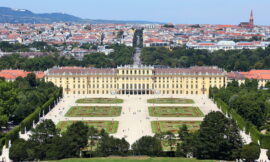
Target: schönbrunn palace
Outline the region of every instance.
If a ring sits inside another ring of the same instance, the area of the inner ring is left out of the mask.
[[[104,69],[100,68],[65,67],[57,67],[50,69],[45,72],[45,81],[49,82],[50,81],[56,85],[63,88],[63,92],[65,95],[102,94],[131,94],[129,95],[150,94],[196,94],[200,95],[209,93],[209,87],[224,87],[227,83],[227,72],[222,69],[215,67],[198,67],[198,66],[187,68],[156,68],[152,66],[140,66],[129,65],[125,66],[120,66],[116,68],[108,68]]]

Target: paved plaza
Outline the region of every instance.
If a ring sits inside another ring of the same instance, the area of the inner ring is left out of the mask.
[[[125,138],[131,144],[143,136],[149,135],[152,136],[154,135],[151,128],[151,121],[202,121],[204,117],[150,117],[148,107],[155,106],[167,106],[165,107],[175,106],[198,107],[203,113],[205,115],[212,111],[219,111],[215,104],[206,96],[200,95],[184,95],[186,96],[178,95],[80,95],[76,96],[65,96],[58,105],[49,112],[45,117],[45,119],[51,119],[56,125],[61,121],[119,121],[118,129],[117,133],[110,135],[120,138]],[[122,106],[122,111],[120,117],[65,117],[65,115],[72,106]],[[84,104],[76,103],[77,100],[83,98],[117,98],[125,100],[123,103],[111,104]],[[148,98],[149,100],[155,98],[181,98],[192,99],[196,103],[188,104],[159,104],[147,103]]]

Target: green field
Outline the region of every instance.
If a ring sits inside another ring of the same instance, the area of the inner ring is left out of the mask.
[[[121,113],[122,107],[110,106],[73,106],[75,107],[71,107],[67,113],[64,115],[67,117],[116,117],[121,115]]]
[[[159,104],[192,104],[195,102],[191,99],[177,98],[157,98],[155,99],[148,99],[147,101],[148,103]]]
[[[114,157],[110,157],[108,158],[87,158],[89,159],[85,158],[77,159],[79,158],[73,159],[65,159],[57,161],[59,162],[219,162],[216,160],[199,160],[195,159],[181,158],[166,158],[158,157],[154,158],[150,157]]]
[[[123,99],[111,98],[82,98],[84,99],[79,99],[75,102],[77,103],[88,104],[88,103],[95,104],[114,104],[123,103]]]
[[[186,124],[188,128],[189,131],[195,131],[199,129],[201,122],[199,121],[153,121],[151,122],[152,132],[154,133],[158,133],[165,132],[169,131],[175,134],[178,134],[178,131],[180,127],[184,124]]]
[[[152,106],[148,108],[150,116],[157,117],[201,117],[205,116],[203,114],[198,107],[184,106],[170,106],[172,107],[164,106],[158,106],[156,107]]]
[[[93,127],[99,130],[105,129],[104,130],[107,132],[111,134],[116,133],[117,131],[119,122],[117,121],[83,121],[83,123],[84,123],[90,127]],[[79,121],[61,121],[57,124],[57,128],[61,130],[61,132],[62,132],[66,131],[67,127],[73,123]]]

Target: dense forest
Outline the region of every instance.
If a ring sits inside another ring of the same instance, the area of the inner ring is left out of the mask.
[[[222,50],[211,52],[204,50],[186,49],[186,47],[179,47],[171,49],[166,48],[162,47],[150,47],[148,48],[143,48],[141,58],[143,64],[150,65],[161,65],[173,67],[188,67],[197,65],[200,66],[204,65],[213,66],[217,66],[226,70],[231,71],[247,71],[251,69],[270,69],[270,46],[264,50],[260,48],[253,50],[243,49],[245,50],[234,50],[224,51]]]
[[[251,122],[252,123],[260,130],[267,130],[268,134],[270,131],[270,120],[269,122],[270,116],[270,89],[266,90],[256,88],[258,87],[258,82],[255,80],[246,80],[244,85],[243,83],[239,86],[236,81],[229,83],[227,87],[224,87],[220,89],[214,88],[213,87],[210,91],[210,96],[212,97],[219,98],[223,101],[228,105],[230,109],[235,109],[238,114],[246,120]],[[269,81],[265,87],[270,88],[270,82]]]
[[[243,145],[241,137],[238,128],[233,120],[227,118],[220,112],[210,112],[205,118],[201,125],[199,130],[191,133],[186,125],[179,128],[178,134],[174,134],[170,132],[166,132],[153,136],[143,136],[131,145],[131,150],[129,149],[130,145],[124,138],[120,139],[110,136],[103,130],[99,131],[92,127],[87,127],[83,122],[76,122],[70,125],[65,132],[60,133],[59,131],[51,120],[46,120],[39,124],[36,128],[32,129],[32,134],[28,141],[21,139],[14,141],[10,149],[10,156],[12,160],[17,161],[48,160],[54,160],[66,158],[85,157],[97,157],[118,156],[145,155],[153,157],[157,156],[170,157],[195,157],[199,159],[214,159],[227,160],[244,159],[247,161],[253,161],[259,157],[260,153],[260,148],[258,144],[252,143],[248,145]],[[167,152],[163,150],[164,141],[168,145],[169,149]]]
[[[102,53],[95,53],[87,55],[80,61],[75,59],[76,58],[68,58],[64,56],[59,56],[58,54],[54,54],[47,56],[38,57],[32,58],[23,57],[17,54],[10,55],[4,56],[0,58],[0,70],[5,69],[21,69],[31,71],[48,70],[46,69],[51,68],[54,66],[73,66],[94,67],[98,67],[96,68],[105,67],[116,67],[119,65],[131,64],[133,63],[133,59],[134,48],[125,46],[123,45],[113,45],[109,47],[115,49],[113,50],[116,50],[108,55],[106,55]]]
[[[40,80],[36,80],[35,75],[31,73],[25,78],[18,77],[14,82],[7,82],[3,80],[5,79],[0,79],[0,128],[4,129],[10,125],[17,125],[30,114],[38,107],[42,105],[49,100],[49,99],[54,93],[58,88],[51,83],[46,83]]]

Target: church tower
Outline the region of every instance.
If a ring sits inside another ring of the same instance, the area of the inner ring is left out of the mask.
[[[251,10],[249,24],[252,29],[254,26],[254,22],[253,11]]]

